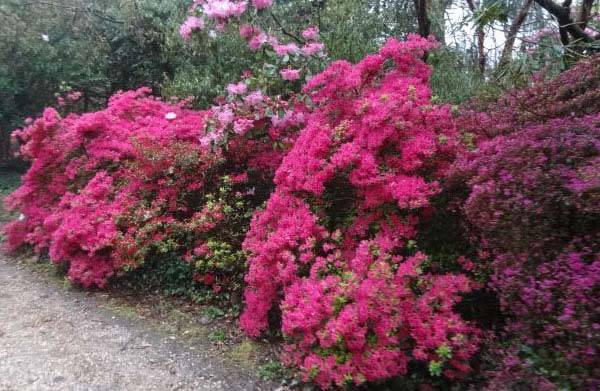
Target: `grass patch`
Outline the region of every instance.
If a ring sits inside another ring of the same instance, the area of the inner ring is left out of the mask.
[[[225,331],[223,330],[217,330],[208,335],[208,339],[213,342],[225,342],[227,339],[227,335]]]
[[[0,225],[16,218],[18,213],[7,211],[4,207],[4,197],[11,193],[18,188],[21,182],[21,174],[17,171],[5,169],[0,169]],[[0,240],[1,242],[1,235]]]
[[[122,318],[130,320],[139,318],[139,316],[135,308],[131,306],[112,303],[108,303],[100,306],[102,308],[108,310],[116,316]]]
[[[4,169],[0,171],[0,196],[5,196],[9,194],[15,190],[19,186],[21,182],[21,173],[11,170],[4,170]]]
[[[286,369],[280,362],[276,361],[270,361],[265,364],[259,367],[258,372],[259,377],[263,380],[272,381],[279,380],[289,375]]]

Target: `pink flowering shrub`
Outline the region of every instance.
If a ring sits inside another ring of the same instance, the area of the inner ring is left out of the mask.
[[[42,117],[14,135],[24,142],[20,153],[32,162],[22,185],[7,201],[8,206],[23,213],[23,219],[12,222],[6,228],[8,250],[14,250],[25,244],[32,245],[37,252],[46,252],[54,263],[66,263],[70,279],[87,287],[94,286],[103,287],[111,276],[122,274],[153,260],[176,256],[189,267],[189,278],[216,291],[241,289],[241,277],[246,267],[240,244],[253,209],[265,200],[270,190],[274,171],[294,137],[294,128],[301,122],[300,105],[293,112],[287,102],[265,98],[248,100],[246,95],[231,97],[207,111],[198,112],[187,109],[184,103],[173,105],[147,96],[149,90],[141,89],[114,95],[105,110],[62,118],[52,109],[47,109]]]
[[[421,219],[432,213],[430,199],[440,192],[441,184],[457,148],[456,135],[448,107],[431,106],[428,80],[431,70],[420,58],[436,44],[416,36],[410,36],[406,43],[391,39],[379,52],[354,65],[344,61],[334,62],[322,73],[311,79],[303,89],[315,106],[306,115],[306,126],[275,174],[276,188],[265,208],[254,217],[243,246],[250,254],[245,294],[246,306],[240,325],[252,337],[268,328],[270,311],[279,304],[286,343],[284,361],[300,368],[306,379],[313,379],[321,388],[379,380],[406,374],[419,362],[432,379],[443,374],[448,379],[462,378],[470,369],[469,360],[477,350],[479,332],[452,309],[475,285],[463,274],[433,274],[427,270],[428,256],[415,250],[413,244]]]
[[[315,26],[309,26],[303,30],[293,34],[282,27],[277,19],[268,9],[275,3],[271,0],[234,1],[230,0],[194,0],[189,10],[189,16],[180,27],[180,35],[185,41],[189,41],[193,33],[205,30],[211,36],[228,31],[237,31],[242,39],[246,41],[250,50],[255,53],[257,66],[252,67],[252,71],[260,81],[261,85],[269,84],[269,91],[281,93],[285,95],[296,93],[298,89],[288,83],[300,79],[304,75],[311,74],[323,69],[325,62],[325,46],[320,40],[319,29]],[[279,73],[273,70],[279,68]]]
[[[514,132],[524,125],[530,123],[540,123],[557,118],[573,116],[579,117],[600,112],[600,55],[595,55],[581,60],[567,71],[550,80],[545,80],[539,76],[533,79],[530,87],[507,91],[497,100],[490,101],[480,100],[475,100],[464,106],[461,114],[457,119],[457,124],[462,132],[470,133],[477,139],[488,139],[503,134],[509,134]]]
[[[594,57],[551,81],[537,83],[530,89],[515,93],[509,92],[493,112],[462,119],[479,138],[476,149],[462,156],[456,164],[458,175],[468,184],[469,192],[463,207],[465,215],[480,243],[480,268],[489,270],[491,276],[490,285],[498,296],[502,310],[507,317],[504,339],[506,348],[496,349],[501,363],[492,373],[490,389],[516,389],[525,385],[532,389],[597,389],[600,385],[600,299],[600,254],[598,246],[600,229],[600,110],[593,96],[599,96],[600,86],[597,82],[597,73],[586,73],[598,67],[600,57]],[[509,102],[513,102],[513,117],[508,119]],[[491,122],[487,121],[476,122],[481,118],[496,118]],[[573,80],[574,84],[565,85],[565,80]]]

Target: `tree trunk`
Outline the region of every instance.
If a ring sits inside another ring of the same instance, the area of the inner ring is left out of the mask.
[[[516,37],[522,25],[526,18],[530,8],[534,0],[525,0],[525,2],[519,11],[516,17],[513,21],[509,29],[508,35],[503,49],[499,63],[499,68],[503,68],[510,63],[513,49]]]
[[[585,30],[589,21],[594,1],[596,0],[583,0],[582,6],[581,6],[578,18],[578,21],[577,21],[581,28]]]
[[[475,34],[477,39],[477,56],[478,68],[482,75],[486,72],[485,71],[487,60],[485,50],[485,32],[481,26],[476,26]],[[473,15],[474,15],[477,9],[478,5],[475,4],[474,0],[467,0],[468,7]]]
[[[428,37],[431,33],[431,21],[429,17],[429,5],[427,0],[414,0],[415,8],[417,17],[418,27],[418,33],[423,37]]]

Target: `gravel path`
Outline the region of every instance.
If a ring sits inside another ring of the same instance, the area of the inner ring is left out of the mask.
[[[173,390],[272,390],[272,386],[255,381],[228,368],[216,357],[208,357],[197,351],[157,334],[139,322],[119,318],[101,308],[95,298],[82,292],[62,290],[58,285],[0,256],[0,391],[17,390]]]

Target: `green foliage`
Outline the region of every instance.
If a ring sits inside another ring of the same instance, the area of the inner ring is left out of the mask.
[[[8,194],[12,192],[20,185],[21,179],[21,174],[17,171],[0,168],[0,197]]]
[[[157,0],[114,1],[102,0],[58,0],[50,2],[20,4],[17,0],[8,0],[0,5],[0,129],[10,129],[22,125],[23,117],[37,114],[46,106],[55,104],[55,94],[66,88],[83,92],[83,101],[80,108],[87,111],[104,105],[108,97],[118,90],[136,88],[142,85],[158,88],[166,77],[173,74],[179,61],[178,54],[182,44],[176,35],[176,29],[186,10],[185,1],[165,2]]]
[[[225,312],[221,309],[217,307],[211,306],[206,308],[203,311],[203,315],[206,316],[211,319],[217,319],[222,317],[225,316]]]
[[[431,375],[432,376],[436,377],[440,377],[442,374],[443,365],[441,362],[433,360],[429,364],[428,368]]]
[[[0,226],[4,223],[9,221],[17,217],[15,212],[9,212],[4,209],[3,200],[4,196],[5,196],[12,192],[19,186],[21,181],[20,177],[20,173],[14,170],[7,169],[0,166]],[[0,234],[0,246],[3,239],[4,235],[1,231]]]
[[[284,377],[287,372],[284,366],[280,362],[274,361],[270,361],[265,364],[261,366],[258,371],[258,374],[261,379],[271,381],[280,379]]]
[[[483,27],[493,24],[495,22],[499,22],[506,23],[508,19],[508,11],[505,5],[500,2],[495,2],[488,4],[484,5],[479,9],[475,11],[473,16],[473,20],[476,26]]]
[[[431,79],[431,84],[433,92],[433,100],[439,102],[459,104],[467,100],[484,88],[486,85],[483,76],[473,65],[468,58],[466,54],[458,50],[447,47],[444,47],[429,54],[427,58],[428,63],[433,69],[433,73]]]
[[[209,334],[208,338],[213,342],[222,342],[226,340],[227,339],[227,335],[225,331],[223,330],[217,330]]]

